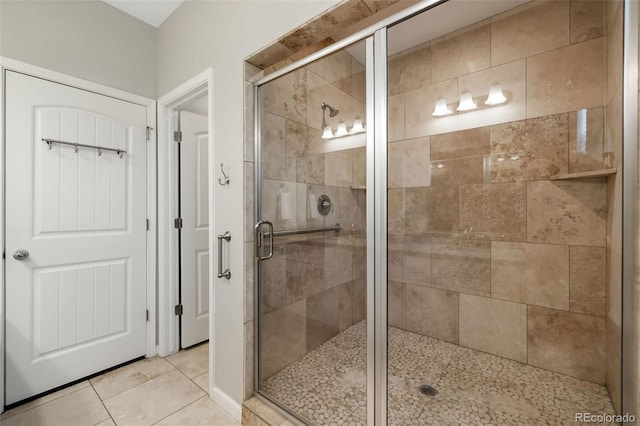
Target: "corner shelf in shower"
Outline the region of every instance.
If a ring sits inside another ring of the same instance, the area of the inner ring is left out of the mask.
[[[356,186],[350,185],[350,189],[355,190],[366,190],[366,186]]]
[[[617,170],[618,169],[613,168],[605,169],[585,172],[571,173],[559,175],[555,177],[550,178],[550,180],[565,180],[585,178],[604,177],[616,174]]]

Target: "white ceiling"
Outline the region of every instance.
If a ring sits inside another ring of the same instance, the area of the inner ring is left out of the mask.
[[[102,0],[106,3],[114,7],[157,28],[183,3],[183,0]]]

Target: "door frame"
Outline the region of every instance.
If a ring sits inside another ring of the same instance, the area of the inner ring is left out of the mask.
[[[156,336],[156,247],[157,238],[156,231],[157,227],[156,190],[157,186],[156,175],[156,144],[154,143],[156,135],[156,101],[148,98],[37,66],[0,56],[0,129],[0,178],[2,182],[2,194],[0,202],[0,239],[4,253],[6,251],[5,242],[5,130],[5,71],[12,71],[120,100],[140,105],[146,107],[147,124],[149,128],[148,134],[147,161],[147,217],[149,221],[149,230],[146,237],[147,250],[146,259],[146,275],[147,299],[146,304],[149,314],[146,331],[146,357],[151,357],[157,355]],[[6,321],[4,307],[6,303],[3,290],[0,294],[0,315],[2,327],[0,327],[0,391],[0,413],[4,411],[5,399],[5,337],[4,330]],[[0,288],[5,289],[5,260],[0,263]]]
[[[215,253],[214,236],[215,220],[215,182],[212,164],[215,164],[215,144],[213,110],[213,86],[214,70],[210,67],[162,96],[158,100],[158,223],[163,225],[158,227],[158,323],[159,327],[158,352],[160,356],[166,356],[179,350],[179,321],[173,310],[179,299],[178,239],[173,220],[177,217],[178,189],[178,181],[177,152],[173,140],[171,121],[177,109],[190,100],[206,92],[208,109],[207,114],[209,141],[208,175],[209,187],[209,306],[209,383],[210,395],[214,395],[215,379],[213,357],[215,350],[215,316],[214,311],[215,289],[214,281]]]

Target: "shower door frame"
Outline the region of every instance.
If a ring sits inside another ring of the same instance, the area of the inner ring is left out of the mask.
[[[261,221],[261,99],[260,86],[358,42],[366,41],[365,90],[367,123],[374,123],[368,127],[366,137],[366,307],[366,387],[367,425],[383,426],[387,424],[387,387],[388,371],[387,332],[388,328],[387,309],[387,182],[388,175],[387,136],[387,28],[449,1],[447,0],[423,0],[348,37],[253,82],[254,98],[253,108],[254,114],[254,225]],[[622,360],[621,367],[623,412],[636,414],[638,357],[637,342],[637,284],[635,278],[638,272],[636,259],[638,252],[638,137],[638,28],[632,24],[639,22],[640,8],[634,1],[624,0],[625,14],[623,27],[624,37],[624,69],[623,130],[625,155],[623,173],[623,198],[630,201],[623,204],[623,264],[623,300],[628,299],[623,304],[622,333]],[[304,422],[297,414],[260,391],[260,317],[261,313],[260,262],[254,254],[254,395],[293,421]]]
[[[634,0],[624,0],[622,5],[623,9],[623,76],[622,91],[623,95],[622,106],[623,116],[622,121],[622,148],[623,152],[622,195],[622,287],[621,373],[621,414],[629,413],[635,415],[636,419],[639,413],[638,392],[638,350],[638,284],[639,265],[638,254],[639,223],[638,208],[639,199],[638,190],[638,143],[639,69],[639,38],[640,5]]]

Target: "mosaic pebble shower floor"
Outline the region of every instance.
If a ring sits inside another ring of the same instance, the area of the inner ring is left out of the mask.
[[[510,360],[391,327],[389,331],[389,425],[456,425],[463,424],[486,425],[560,425],[575,424],[575,413],[615,414],[605,386],[529,366]],[[265,393],[288,406],[313,424],[324,425],[366,425],[365,371],[366,329],[363,321],[341,333],[266,380],[262,386]],[[417,388],[424,383],[436,387],[436,396],[425,396]]]

